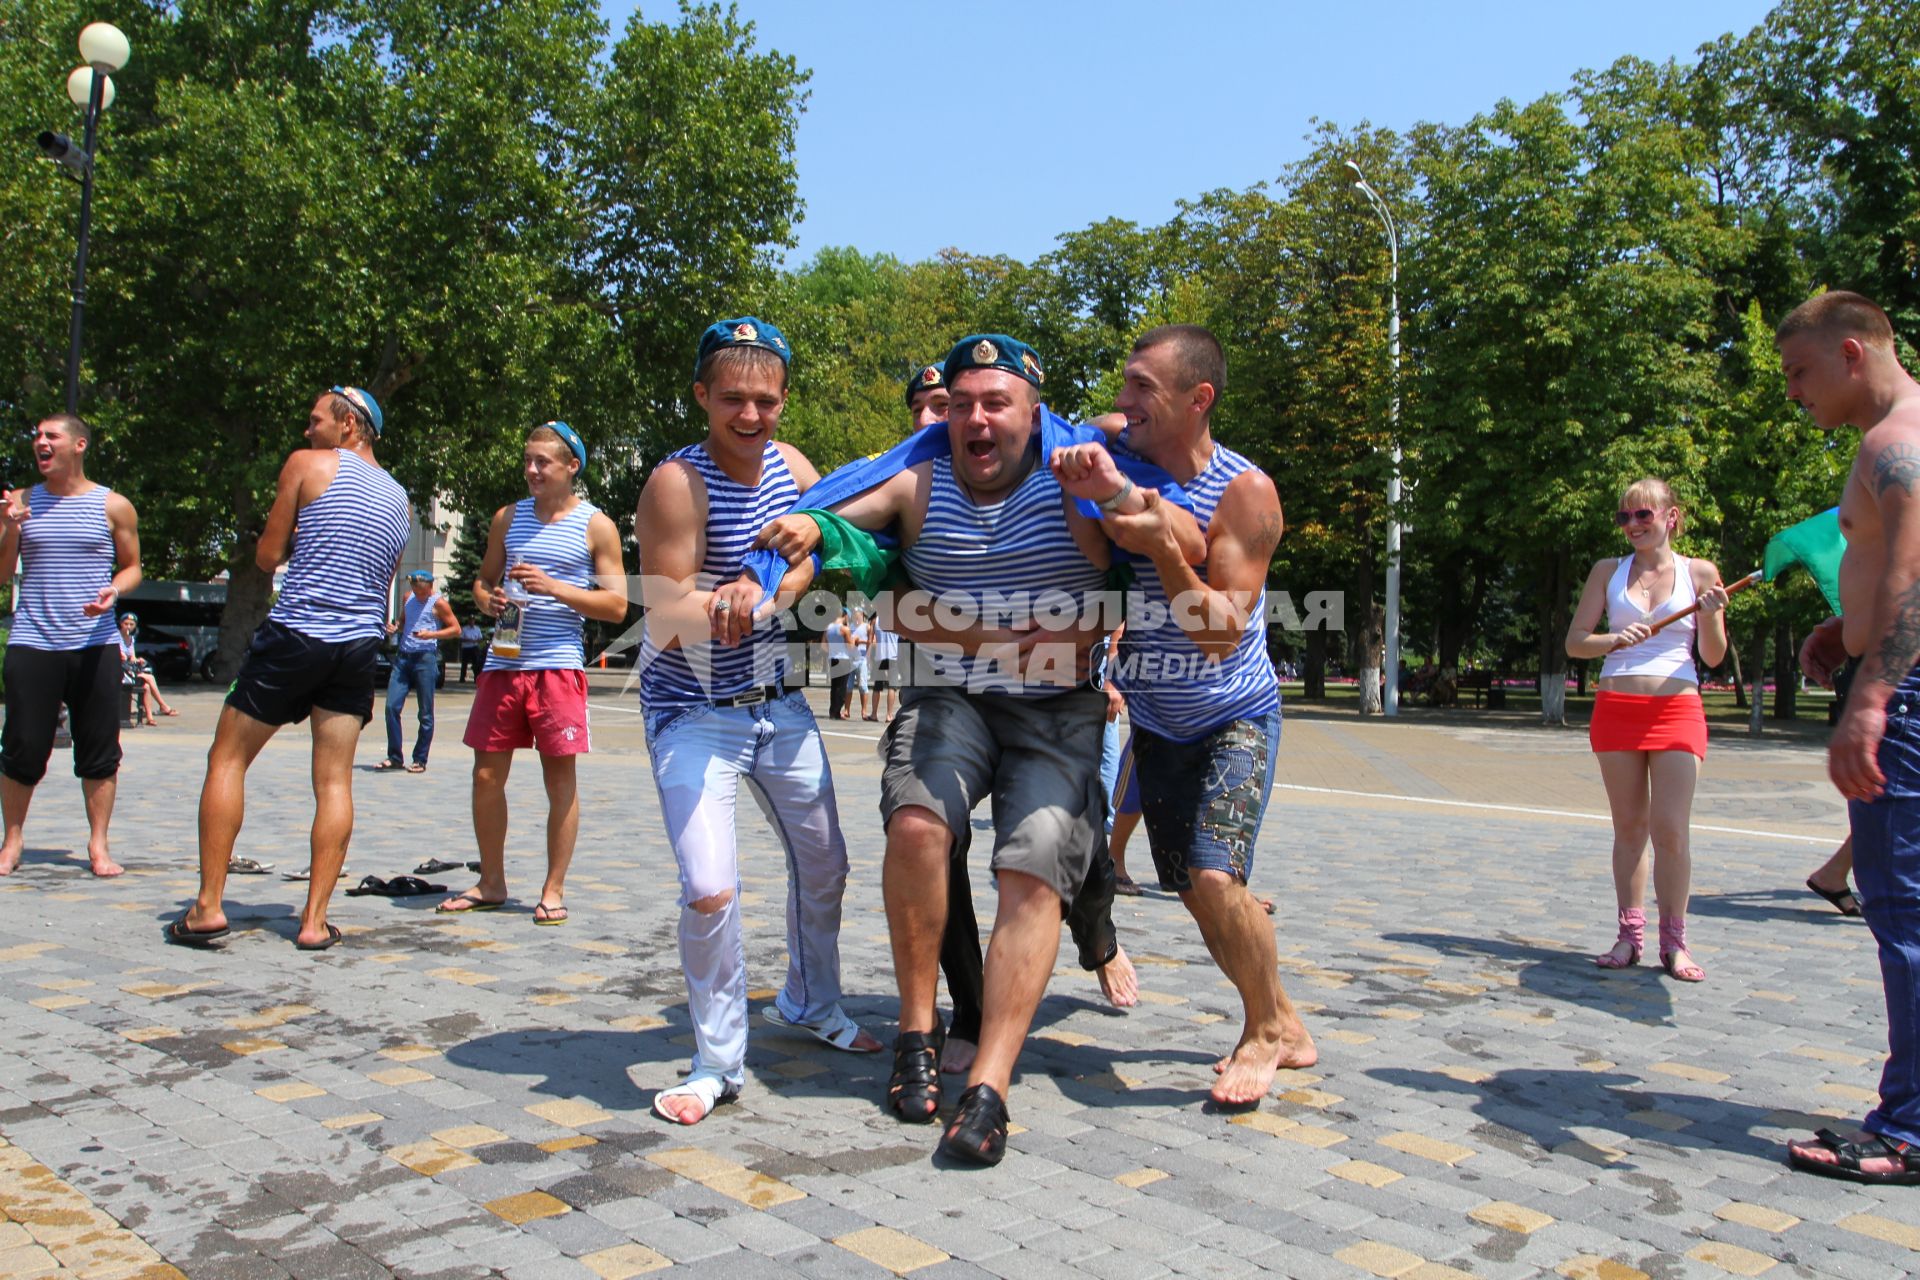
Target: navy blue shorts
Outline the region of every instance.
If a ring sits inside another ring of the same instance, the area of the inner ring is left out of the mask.
[[[240,712],[266,724],[282,726],[303,721],[316,709],[358,716],[364,726],[371,718],[374,699],[374,679],[381,638],[376,636],[347,641],[317,640],[270,618],[256,630],[226,702]]]

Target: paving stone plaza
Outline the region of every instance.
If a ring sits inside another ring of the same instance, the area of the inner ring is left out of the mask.
[[[596,672],[594,752],[580,764],[583,815],[564,928],[534,928],[544,807],[536,762],[524,756],[512,779],[511,908],[466,919],[433,914],[436,897],[335,899],[343,946],[312,956],[290,945],[304,888],[277,873],[305,865],[309,803],[305,730],[281,733],[254,766],[239,854],[278,864],[275,874],[230,881],[231,939],[219,953],[163,946],[159,934],[195,888],[195,802],[218,694],[186,691],[181,718],[126,734],[113,848],[129,874],[109,883],[86,875],[81,797],[61,754],[36,797],[22,869],[0,886],[0,1277],[624,1277],[670,1268],[691,1276],[1097,1277],[1456,1277],[1906,1276],[1920,1269],[1920,1189],[1863,1189],[1787,1171],[1783,1140],[1870,1106],[1886,1039],[1877,963],[1868,933],[1801,887],[1845,829],[1817,739],[1715,737],[1696,810],[1692,943],[1708,982],[1673,983],[1651,965],[1607,976],[1588,961],[1614,934],[1603,795],[1583,734],[1466,717],[1363,722],[1344,714],[1291,711],[1252,884],[1276,898],[1281,965],[1322,1052],[1312,1071],[1285,1073],[1257,1110],[1225,1115],[1206,1105],[1211,1063],[1233,1044],[1239,1009],[1176,899],[1120,899],[1119,924],[1144,986],[1139,1007],[1115,1012],[1065,948],[1008,1100],[1016,1128],[1004,1164],[980,1171],[933,1161],[934,1128],[900,1125],[882,1107],[888,1056],[854,1057],[755,1020],[746,1094],[692,1129],[650,1115],[650,1094],[683,1071],[692,1045],[675,944],[675,884],[633,695]],[[465,689],[448,686],[429,772],[381,776],[378,719],[361,745],[350,875],[397,876],[428,857],[471,858]],[[887,1041],[895,1008],[880,883],[876,725],[826,725],[852,862],[842,949],[848,1011]],[[765,824],[743,803],[745,902],[756,1009],[784,974],[782,857]],[[992,916],[991,885],[975,876],[983,924]]]

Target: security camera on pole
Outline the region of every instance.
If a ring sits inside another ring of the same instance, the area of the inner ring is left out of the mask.
[[[72,313],[66,387],[66,412],[77,415],[79,406],[79,367],[85,299],[85,277],[97,128],[101,112],[113,102],[114,87],[109,74],[122,68],[130,57],[130,46],[125,34],[109,23],[91,23],[80,32],[78,44],[85,65],[76,68],[67,78],[67,93],[72,103],[85,109],[82,145],[76,148],[68,135],[45,131],[37,138],[42,154],[78,174],[82,189],[72,300]]]

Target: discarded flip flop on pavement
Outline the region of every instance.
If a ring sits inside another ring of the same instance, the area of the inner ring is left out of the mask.
[[[347,896],[370,896],[401,897],[448,893],[448,886],[441,884],[431,884],[415,876],[400,876],[388,881],[368,874],[354,887],[346,891]]]
[[[230,859],[228,868],[229,874],[262,875],[272,870],[275,864],[268,862],[262,862],[246,857],[234,857]]]
[[[460,869],[465,865],[461,862],[444,860],[436,857],[428,860],[414,868],[414,875],[427,876]]]

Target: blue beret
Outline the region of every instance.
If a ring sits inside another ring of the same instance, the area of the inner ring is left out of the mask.
[[[336,385],[330,388],[330,392],[346,399],[352,407],[368,419],[376,438],[383,436],[383,413],[378,403],[370,393],[360,388],[342,385]]]
[[[735,347],[756,347],[775,353],[785,365],[791,362],[790,348],[778,328],[755,317],[746,317],[719,321],[705,330],[700,340],[696,358],[695,377],[708,357],[718,350]]]
[[[588,461],[588,451],[581,437],[570,425],[563,421],[555,420],[540,424],[544,428],[550,430],[559,435],[580,463],[583,471]]]
[[[949,386],[960,372],[975,368],[999,368],[1014,374],[1038,388],[1044,384],[1044,372],[1037,354],[1031,347],[1007,336],[998,334],[976,334],[962,339],[947,356],[942,372]]]
[[[910,408],[916,394],[946,387],[946,380],[941,364],[931,364],[921,368],[908,379],[905,385],[905,399]]]

